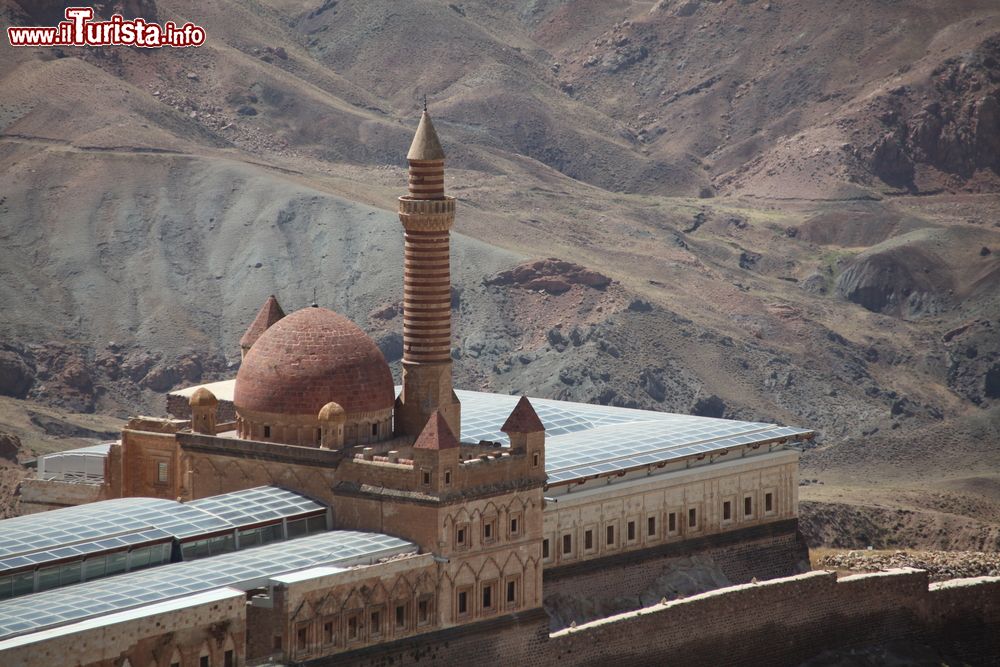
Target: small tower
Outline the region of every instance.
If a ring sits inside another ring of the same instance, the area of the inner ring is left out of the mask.
[[[320,424],[320,449],[341,449],[344,445],[344,432],[346,420],[346,414],[343,408],[336,402],[329,402],[323,406],[318,414],[318,420]]]
[[[246,357],[247,352],[257,340],[268,328],[281,319],[285,317],[285,313],[283,311],[274,295],[270,295],[258,312],[250,326],[240,340],[241,354],[241,360]]]
[[[413,458],[418,477],[418,488],[423,489],[435,494],[443,494],[453,486],[455,476],[459,463],[460,445],[440,411],[434,411],[413,445]]]
[[[217,414],[218,400],[213,393],[203,387],[199,387],[191,396],[189,400],[192,415],[191,424],[192,432],[216,436]]]
[[[420,433],[434,410],[439,411],[453,434],[460,434],[460,404],[452,389],[451,334],[450,231],[455,215],[455,199],[444,194],[444,153],[429,115],[425,108],[407,155],[409,170],[409,194],[399,198],[399,217],[404,228],[404,278],[402,390],[395,407],[396,432],[415,436]]]
[[[501,431],[507,434],[510,440],[512,455],[525,455],[527,462],[527,472],[530,477],[543,480],[546,478],[544,449],[545,435],[545,428],[527,397],[522,395],[512,412],[501,428]]]

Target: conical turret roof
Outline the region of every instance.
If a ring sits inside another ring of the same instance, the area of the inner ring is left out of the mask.
[[[545,430],[544,426],[527,397],[522,395],[514,409],[500,430],[505,433],[530,433],[541,432]]]
[[[281,308],[275,296],[271,294],[262,306],[240,341],[241,348],[249,349],[265,331],[278,321],[285,317],[285,314]]]
[[[428,112],[424,110],[422,114],[415,134],[407,155],[407,160],[445,160],[445,155]]]
[[[435,410],[412,446],[416,449],[442,450],[460,447],[459,443],[452,432],[446,421],[439,411]]]

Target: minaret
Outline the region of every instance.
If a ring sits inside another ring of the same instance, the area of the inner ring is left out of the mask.
[[[454,434],[460,434],[460,404],[452,389],[451,332],[450,231],[455,213],[455,199],[444,194],[444,153],[425,107],[407,156],[409,171],[409,194],[399,198],[399,216],[404,229],[404,272],[402,392],[396,403],[394,418],[397,433],[418,436],[435,410],[439,411]]]

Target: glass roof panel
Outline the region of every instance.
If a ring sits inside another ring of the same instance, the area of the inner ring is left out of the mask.
[[[6,600],[0,603],[0,640],[21,633],[78,621],[112,611],[119,611],[225,586],[247,589],[266,583],[267,578],[320,565],[348,566],[371,563],[381,558],[404,553],[417,553],[416,544],[383,534],[348,531],[329,531],[284,542],[198,560],[171,564]]]

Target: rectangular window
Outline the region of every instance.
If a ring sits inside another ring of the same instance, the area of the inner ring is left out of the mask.
[[[769,492],[765,494],[765,512],[773,512],[773,493]]]
[[[520,513],[516,513],[511,515],[510,520],[510,535],[513,537],[520,536],[520,531],[521,523],[520,519],[521,517]]]
[[[164,484],[168,482],[168,463],[162,461],[157,463],[157,479],[158,483]]]
[[[690,508],[688,512],[688,527],[693,528],[697,528],[697,512],[696,508]]]
[[[536,452],[537,453],[533,453],[533,462],[532,464],[535,469],[539,466],[539,454]]]
[[[34,572],[32,571],[13,575],[13,584],[12,595],[15,597],[22,595],[28,594],[34,591]]]
[[[593,531],[589,529],[585,531],[585,549],[589,550],[593,549]]]
[[[468,590],[459,590],[457,596],[457,606],[458,614],[461,616],[468,614]]]
[[[272,646],[274,651],[280,651],[282,648],[282,635],[274,635],[273,637]]]
[[[355,613],[350,615],[347,620],[347,639],[350,641],[356,641],[359,637],[360,632],[359,631],[359,615]]]
[[[493,584],[484,584],[482,588],[482,606],[483,610],[491,610],[493,607]]]
[[[430,485],[431,481],[431,473],[428,471],[423,471],[422,474],[422,481],[425,486]]]
[[[378,436],[378,424],[374,422],[371,426],[371,432],[372,436]]]
[[[210,667],[210,657],[208,656],[201,656],[200,659],[199,663],[200,667]]]
[[[462,524],[456,528],[456,536],[455,540],[456,546],[467,546],[467,535],[468,533],[466,524]]]
[[[444,480],[446,485],[450,485],[451,481],[451,470],[446,470],[444,474]]]
[[[512,579],[507,581],[506,592],[506,600],[509,605],[515,605],[517,600],[517,584],[516,580]]]
[[[615,530],[613,525],[606,526],[606,545],[611,546],[615,545]]]
[[[753,514],[753,504],[751,495],[744,498],[744,517],[751,517]]]
[[[631,542],[636,539],[636,526],[635,521],[627,521],[627,540]]]
[[[677,534],[677,516],[676,512],[672,512],[668,514],[668,534]]]
[[[569,534],[564,534],[562,540],[562,554],[570,554],[572,551],[572,536]]]
[[[731,501],[723,501],[723,520],[727,521],[731,520]]]
[[[224,667],[235,667],[235,656],[234,651],[230,649],[224,652]]]
[[[323,645],[330,645],[335,643],[335,634],[334,625],[333,621],[329,621],[329,620],[323,623]]]
[[[299,651],[305,650],[307,647],[307,627],[303,626],[297,629],[297,642],[296,646]]]
[[[490,542],[494,541],[496,534],[497,521],[496,517],[483,518],[483,538],[484,542]]]
[[[263,437],[266,438],[270,438],[271,436],[271,428],[268,424],[263,427]]]
[[[405,603],[403,604],[397,604],[395,610],[395,628],[399,630],[407,628],[407,608]]]
[[[543,539],[542,546],[542,555],[543,559],[548,559],[550,556],[549,540],[547,539]]]
[[[369,628],[372,638],[380,635],[382,631],[381,620],[381,609],[370,610],[369,616],[370,624]]]
[[[430,596],[423,596],[418,600],[417,609],[418,612],[417,617],[417,621],[418,625],[425,625],[430,622],[431,606],[431,600]]]
[[[651,516],[647,518],[647,535],[652,537],[656,535],[656,517]]]

